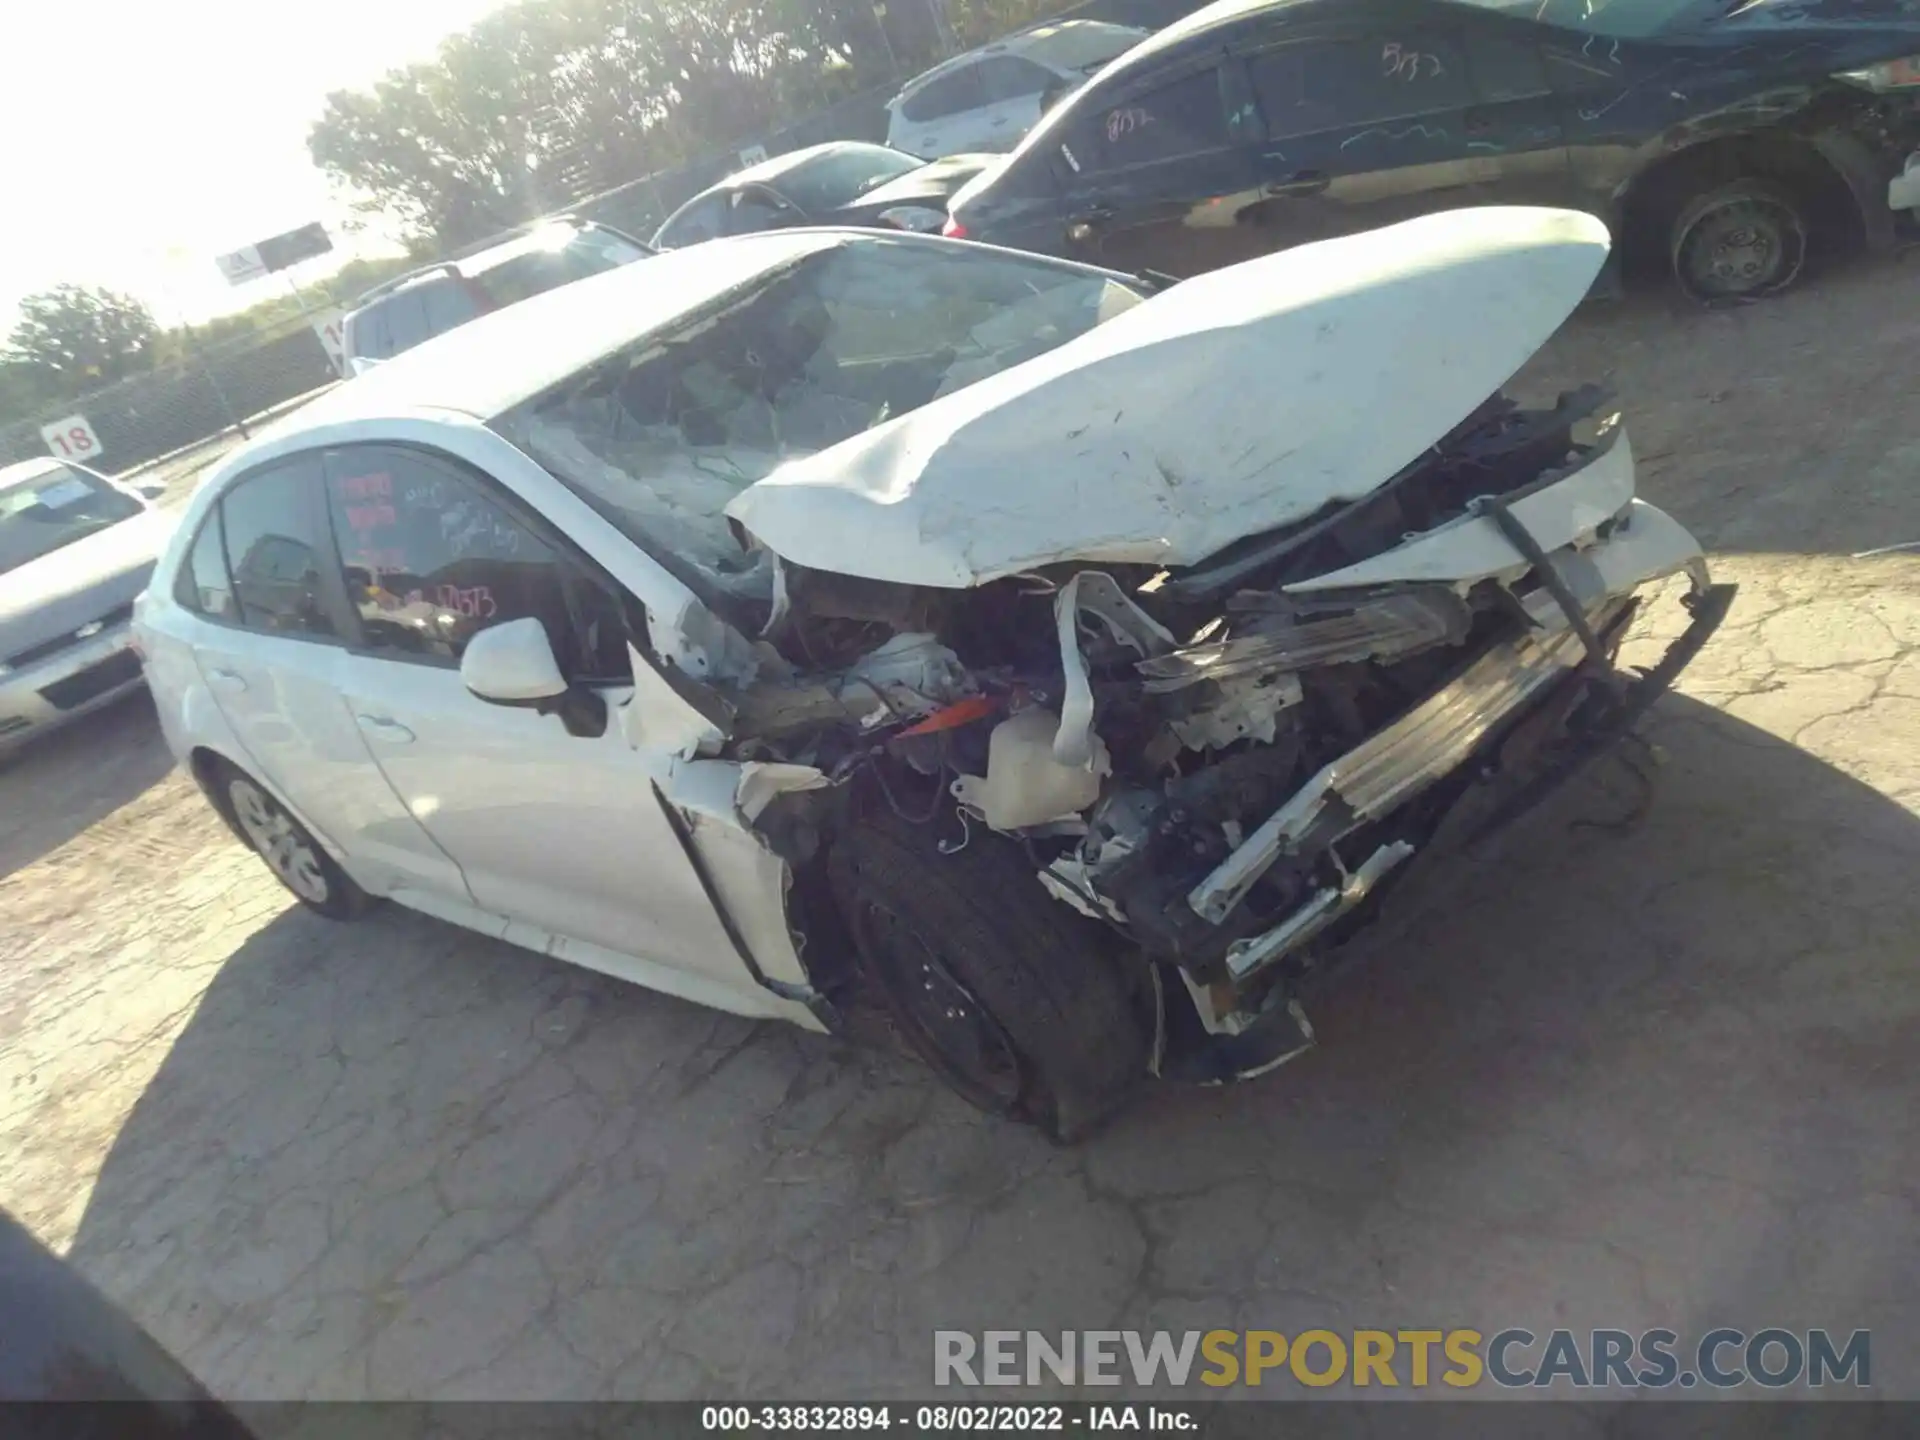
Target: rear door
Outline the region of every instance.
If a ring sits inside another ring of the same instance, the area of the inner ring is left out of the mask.
[[[1267,248],[1267,239],[1247,215],[1261,198],[1257,158],[1258,131],[1239,69],[1215,55],[1152,75],[1080,115],[1061,131],[1047,158],[1065,196],[1066,246],[1072,257],[1127,270],[1159,269],[1182,277],[1250,258]]]
[[[1250,87],[1265,127],[1257,165],[1265,201],[1259,218],[1275,247],[1330,238],[1445,209],[1492,204],[1567,204],[1573,194],[1564,140],[1539,57],[1520,27],[1462,23],[1341,29],[1304,37],[1293,31],[1277,42],[1243,49]]]
[[[466,898],[458,869],[418,823],[383,778],[339,692],[350,657],[321,503],[322,467],[318,454],[269,464],[232,484],[195,536],[176,599],[196,617],[190,641],[203,679],[244,750],[241,763],[279,790],[318,833],[349,853],[355,878],[380,893],[404,886]]]

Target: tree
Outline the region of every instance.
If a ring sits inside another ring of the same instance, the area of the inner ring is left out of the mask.
[[[356,207],[395,218],[411,235],[447,244],[476,239],[604,189],[780,126],[849,92],[887,79],[893,57],[867,0],[518,0],[444,43],[435,60],[389,73],[369,90],[335,92],[308,136],[314,162],[357,197]],[[904,65],[927,57],[899,54]]]
[[[48,397],[68,397],[152,366],[157,356],[163,332],[145,306],[131,297],[102,288],[68,284],[30,296],[20,303],[20,318],[8,338],[6,359],[33,372],[37,388]]]

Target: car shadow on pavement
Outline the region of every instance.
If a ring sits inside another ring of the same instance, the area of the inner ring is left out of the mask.
[[[0,879],[28,866],[143,794],[166,776],[175,764],[159,728],[150,695],[143,689],[0,758]]]
[[[1665,758],[1645,815],[1616,831],[1633,793],[1598,767],[1476,861],[1439,859],[1355,953],[1351,977],[1314,1009],[1321,1050],[1252,1086],[1159,1092],[1073,1150],[976,1115],[902,1058],[700,1010],[396,911],[346,928],[288,909],[232,953],[122,1126],[96,1178],[70,1256],[224,1396],[925,1395],[935,1328],[1502,1326],[1874,1325],[1920,1339],[1903,1281],[1920,1261],[1908,1193],[1920,1137],[1913,937],[1920,932],[1920,827],[1910,812],[1810,755],[1685,697],[1668,697],[1649,726]]]

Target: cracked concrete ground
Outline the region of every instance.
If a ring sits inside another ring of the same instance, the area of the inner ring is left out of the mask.
[[[1877,1390],[1920,1396],[1919,1231],[1920,555],[1853,561],[1851,552],[1920,537],[1920,418],[1909,401],[1920,319],[1920,274],[1890,266],[1845,273],[1763,308],[1705,315],[1648,303],[1581,317],[1532,368],[1530,385],[1609,377],[1621,390],[1648,494],[1698,530],[1742,592],[1731,619],[1648,726],[1664,755],[1650,809],[1625,835],[1579,822],[1619,816],[1634,798],[1620,771],[1597,770],[1477,863],[1451,860],[1408,889],[1315,1017],[1323,1049],[1261,1083],[1229,1091],[1160,1093],[1074,1151],[978,1117],[903,1058],[698,1010],[396,910],[337,928],[294,907],[168,764],[143,699],[56,738],[0,774],[0,1198],[227,1397],[902,1396],[928,1392],[933,1328],[1668,1326],[1689,1336],[1715,1325],[1872,1328]]]

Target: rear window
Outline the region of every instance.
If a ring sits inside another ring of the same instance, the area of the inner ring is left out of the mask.
[[[620,237],[596,230],[579,230],[559,244],[551,244],[512,255],[497,263],[468,271],[473,279],[495,307],[509,305],[564,284],[604,272],[644,257],[648,252]]]
[[[917,157],[879,145],[851,144],[817,157],[769,181],[770,187],[805,211],[818,212],[843,207],[883,183],[922,166],[925,162]]]
[[[909,121],[923,123],[983,107],[986,102],[977,66],[970,64],[933,78],[912,91],[900,102],[899,111]]]
[[[379,360],[387,359],[477,317],[483,309],[462,280],[446,275],[431,277],[379,298],[348,316],[345,329],[345,347],[350,355]]]
[[[1143,38],[1140,34],[1123,28],[1094,23],[1064,24],[1056,29],[1031,35],[1022,43],[1024,51],[1036,59],[1071,70],[1088,71],[1098,68],[1137,44]]]

